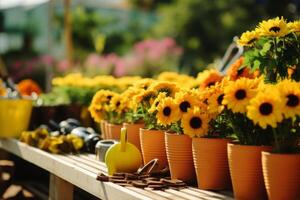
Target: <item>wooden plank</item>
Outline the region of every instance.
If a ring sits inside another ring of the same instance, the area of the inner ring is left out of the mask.
[[[185,200],[187,199],[200,200],[204,199],[211,200],[217,199],[232,200],[231,195],[217,193],[209,191],[199,190],[200,189],[190,187],[179,191],[174,190],[156,191],[149,189],[142,189],[131,187],[122,187],[113,183],[107,182],[100,182],[96,180],[97,173],[101,172],[106,174],[107,170],[105,163],[95,160],[95,156],[90,154],[66,155],[54,155],[30,146],[13,139],[0,139],[0,148],[12,153],[48,171],[53,175],[54,183],[56,181],[66,183],[70,183],[102,199],[107,200],[111,199],[113,200],[117,199],[128,200],[148,200],[152,199],[157,200]],[[50,189],[53,190],[53,184]]]
[[[50,174],[49,193],[49,200],[73,200],[73,185],[70,183],[52,174]]]
[[[137,200],[143,199],[147,200],[151,199],[142,194],[134,192],[122,187],[112,183],[103,183],[96,180],[97,174],[81,168],[63,159],[61,159],[61,155],[54,155],[30,146],[13,139],[0,139],[0,148],[1,148],[22,158],[40,167],[61,178],[86,191],[104,200],[108,199]]]

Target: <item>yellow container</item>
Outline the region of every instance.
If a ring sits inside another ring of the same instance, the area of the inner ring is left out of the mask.
[[[126,128],[121,128],[120,142],[112,146],[107,150],[105,158],[105,162],[108,168],[108,175],[112,175],[116,172],[125,172],[132,173],[137,171],[138,169],[142,164],[142,158],[141,153],[138,148],[134,145],[130,143],[127,142],[127,135]]]
[[[19,99],[0,99],[0,137],[3,138],[16,138],[20,136],[23,131],[27,130],[29,124],[32,108],[32,102],[31,100]]]

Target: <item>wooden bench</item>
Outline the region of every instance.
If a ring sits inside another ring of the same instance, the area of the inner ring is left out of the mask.
[[[14,139],[0,139],[0,147],[6,151],[16,155],[23,159],[40,167],[50,172],[49,200],[66,200],[73,199],[73,187],[76,186],[92,194],[101,199],[124,200],[148,200],[152,199],[159,200],[201,200],[205,199],[210,200],[219,200],[224,199],[228,200],[232,199],[232,192],[224,191],[218,193],[210,191],[201,190],[191,187],[178,191],[170,189],[163,191],[156,191],[148,189],[142,189],[131,187],[122,187],[113,183],[107,182],[100,182],[96,180],[96,177],[99,172],[107,173],[107,169],[104,163],[96,160],[95,155],[91,154],[65,155],[57,155],[51,154],[33,147],[31,147]]]

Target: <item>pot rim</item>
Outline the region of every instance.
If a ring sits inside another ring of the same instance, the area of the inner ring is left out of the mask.
[[[130,123],[124,122],[120,125],[143,125],[144,123],[143,122],[137,123]]]
[[[108,121],[107,125],[110,126],[122,126],[122,124],[117,124],[109,123]]]
[[[194,140],[216,140],[229,141],[228,145],[230,142],[231,140],[232,142],[232,139],[226,138],[210,138],[196,137],[191,138]]]
[[[273,147],[270,145],[271,146],[265,145],[244,145],[232,142],[230,142],[229,141],[228,146],[232,146],[245,147]]]
[[[300,153],[277,153],[265,151],[260,152],[263,154],[261,155],[270,156],[291,156],[292,157],[293,156],[298,157],[296,156],[300,156]]]

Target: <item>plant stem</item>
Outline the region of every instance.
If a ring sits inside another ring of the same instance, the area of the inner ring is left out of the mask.
[[[276,152],[280,152],[281,149],[280,148],[279,141],[278,143],[277,133],[275,128],[272,128],[272,131],[275,143],[275,150]]]

